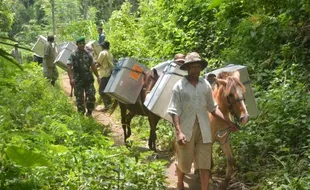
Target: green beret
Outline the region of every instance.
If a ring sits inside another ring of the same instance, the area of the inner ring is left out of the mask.
[[[85,37],[83,36],[81,36],[76,39],[76,43],[78,43],[84,41],[85,41]]]

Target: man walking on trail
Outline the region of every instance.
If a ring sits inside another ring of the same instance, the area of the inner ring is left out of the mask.
[[[45,76],[54,87],[55,83],[59,76],[58,71],[54,62],[57,55],[56,44],[55,46],[54,40],[54,36],[50,35],[52,36],[48,36],[47,39],[48,43],[44,46],[44,53],[42,67],[43,65],[43,72],[44,78]]]
[[[96,75],[98,84],[100,84],[100,79],[95,65],[92,57],[89,53],[85,51],[85,37],[80,37],[76,39],[76,45],[79,47],[73,52],[72,52],[67,63],[68,73],[71,87],[74,88],[74,94],[76,98],[76,103],[78,111],[84,115],[86,111],[86,116],[91,116],[95,106],[95,95],[94,78],[92,72],[91,73],[90,68],[94,73]],[[86,108],[84,107],[86,102]]]
[[[21,53],[18,48],[18,43],[15,43],[14,45],[14,49],[11,50],[11,54],[16,60],[19,64],[22,64],[22,57]]]
[[[180,66],[180,70],[187,70],[188,74],[181,79],[174,85],[170,102],[168,108],[168,112],[172,117],[176,132],[176,145],[177,153],[176,157],[178,162],[177,167],[177,179],[178,177],[177,190],[184,190],[184,182],[183,182],[185,173],[189,173],[191,170],[193,160],[196,166],[200,171],[201,190],[208,190],[211,166],[212,146],[212,141],[210,123],[208,112],[210,112],[214,116],[221,119],[230,126],[234,126],[234,124],[228,120],[226,120],[221,112],[218,108],[216,103],[213,98],[210,84],[204,79],[200,77],[200,72],[207,67],[207,62],[200,58],[199,54],[195,52],[190,52],[185,58],[185,63]]]
[[[100,53],[97,60],[98,64],[100,77],[101,77],[99,89],[99,93],[103,101],[105,107],[104,108],[102,111],[106,112],[111,106],[111,97],[105,93],[104,94],[104,90],[109,80],[114,66],[113,63],[113,56],[111,52],[109,51],[110,47],[110,43],[108,41],[104,41],[102,45],[101,45],[103,50]]]
[[[97,29],[98,35],[98,41],[99,45],[102,45],[105,40],[105,35],[102,27],[98,27]]]

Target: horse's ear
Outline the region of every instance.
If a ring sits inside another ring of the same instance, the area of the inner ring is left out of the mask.
[[[235,71],[235,73],[234,71],[232,75],[237,78],[240,79],[240,72],[239,71]]]
[[[226,86],[227,84],[226,80],[221,79],[217,78],[216,77],[216,82],[220,85]]]
[[[152,70],[152,74],[155,79],[158,75],[158,73],[156,69],[154,67]]]

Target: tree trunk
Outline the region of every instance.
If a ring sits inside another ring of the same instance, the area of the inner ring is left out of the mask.
[[[87,19],[88,5],[88,0],[84,0],[84,19],[86,20]]]

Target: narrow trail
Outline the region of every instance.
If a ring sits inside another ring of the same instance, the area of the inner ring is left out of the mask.
[[[111,130],[111,137],[114,141],[115,145],[118,146],[123,145],[123,132],[122,130],[120,121],[116,121],[113,117],[108,114],[98,111],[101,108],[99,104],[93,112],[93,118],[97,120],[100,123],[104,125],[109,127],[109,130]],[[167,181],[167,189],[165,190],[176,190],[177,180],[177,178],[175,174],[175,160],[173,154],[173,153],[162,152],[160,150],[158,153],[158,158],[167,160],[169,164],[168,163],[166,171]],[[192,171],[190,174],[185,175],[184,183],[185,187],[186,190],[200,190],[200,184],[196,179]],[[60,84],[61,86],[64,90],[67,95],[70,96],[71,91],[71,87],[69,82],[69,78],[65,72],[64,74],[60,75]],[[212,184],[211,185],[211,190],[216,190],[218,189],[216,185]],[[147,144],[148,143],[145,143],[145,147],[140,147],[143,149],[148,149]]]

